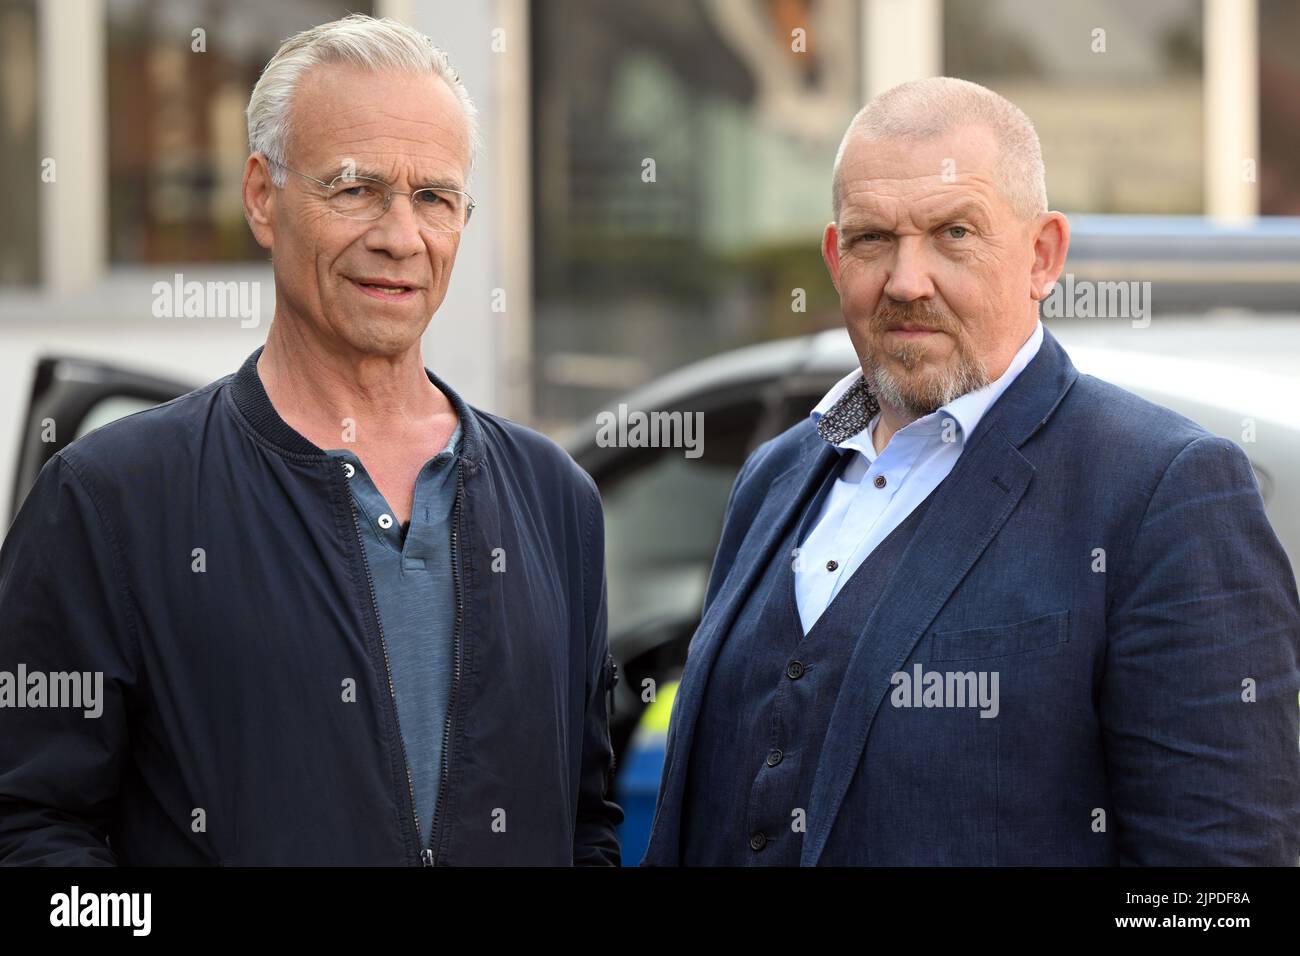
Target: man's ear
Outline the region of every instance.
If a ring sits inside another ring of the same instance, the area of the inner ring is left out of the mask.
[[[1033,257],[1030,276],[1030,294],[1032,299],[1039,301],[1046,298],[1062,272],[1068,251],[1070,231],[1067,217],[1060,212],[1050,211],[1039,216],[1033,228]]]
[[[821,249],[824,261],[827,267],[832,282],[837,292],[840,292],[840,265],[838,243],[838,232],[836,223],[832,222],[827,225],[823,237]]]
[[[242,194],[245,218],[255,239],[261,247],[270,250],[273,246],[273,215],[276,199],[275,190],[271,181],[269,165],[264,155],[260,153],[252,153],[246,162],[242,184]]]

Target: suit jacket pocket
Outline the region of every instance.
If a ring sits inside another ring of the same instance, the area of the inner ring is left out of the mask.
[[[960,630],[934,632],[930,660],[967,660],[1002,657],[1048,647],[1067,642],[1069,635],[1069,610],[1065,609],[1018,623]]]

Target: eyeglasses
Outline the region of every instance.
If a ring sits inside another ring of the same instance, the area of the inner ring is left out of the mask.
[[[426,187],[410,192],[397,191],[381,180],[355,175],[341,175],[328,182],[315,178],[268,157],[268,161],[315,183],[326,190],[325,202],[332,211],[345,218],[356,220],[374,220],[383,216],[388,210],[394,195],[409,196],[416,214],[426,228],[436,231],[453,233],[460,232],[467,223],[476,204],[467,192],[443,187]]]

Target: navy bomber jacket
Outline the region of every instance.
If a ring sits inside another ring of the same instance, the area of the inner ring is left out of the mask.
[[[0,548],[0,675],[9,672],[9,700],[0,700],[0,862],[19,864],[395,865],[618,864],[621,811],[611,798],[613,758],[607,720],[613,668],[607,652],[602,510],[594,482],[551,441],[524,427],[469,407],[432,372],[430,378],[453,402],[464,428],[451,547],[457,598],[453,676],[438,808],[428,847],[420,846],[380,628],[349,488],[340,464],[287,425],[271,405],[256,371],[259,347],[237,372],[180,398],[109,424],[68,445],[45,465]],[[35,692],[36,674],[102,674],[98,717]],[[28,686],[15,687],[21,664]]]

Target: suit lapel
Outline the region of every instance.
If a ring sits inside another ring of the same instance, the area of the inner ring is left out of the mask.
[[[776,548],[805,503],[815,492],[839,452],[811,432],[802,443],[798,462],[784,472],[774,481],[737,552],[737,556],[716,600],[703,621],[690,655],[697,660],[700,678],[706,676],[723,638],[728,633],[745,597],[755,582],[766,570]],[[688,660],[687,673],[692,664]]]
[[[749,590],[775,557],[773,553],[805,501],[810,497],[839,453],[811,430],[800,446],[797,461],[772,483],[740,546],[729,573],[692,640],[676,700],[679,709],[672,714],[670,726],[672,741],[668,756],[669,766],[652,836],[652,845],[666,835],[660,832],[659,817],[674,821],[671,832],[676,835],[694,731],[711,669]],[[678,856],[674,846],[672,857]]]
[[[1011,513],[1031,481],[1034,469],[1000,434],[988,434],[974,447],[966,450],[936,495],[858,640],[842,680],[816,770],[808,812],[811,825],[800,856],[802,865],[814,865],[824,848],[832,824],[857,767],[877,711],[890,686],[890,676],[899,671],[931,621]]]
[[[860,761],[876,714],[891,685],[890,678],[901,669],[928,626],[1004,524],[1030,485],[1035,469],[1017,449],[1048,420],[1078,375],[1054,337],[1047,330],[1039,352],[980,421],[952,472],[936,490],[934,499],[859,637],[843,677],[815,773],[808,809],[809,830],[801,851],[801,865],[815,865],[821,856],[838,812]]]
[[[927,627],[1013,511],[1031,482],[1034,469],[1017,449],[1049,419],[1078,374],[1048,330],[1039,352],[980,422],[952,473],[940,488],[856,645],[845,673],[815,773],[808,816],[812,824],[802,850],[801,865],[817,864],[859,761],[878,708],[890,686],[889,678],[900,669]],[[799,449],[796,462],[770,486],[718,594],[694,636],[670,724],[671,746],[646,858],[680,863],[678,840],[686,773],[693,736],[709,674],[746,595],[773,558],[773,552],[836,453],[811,429]]]

